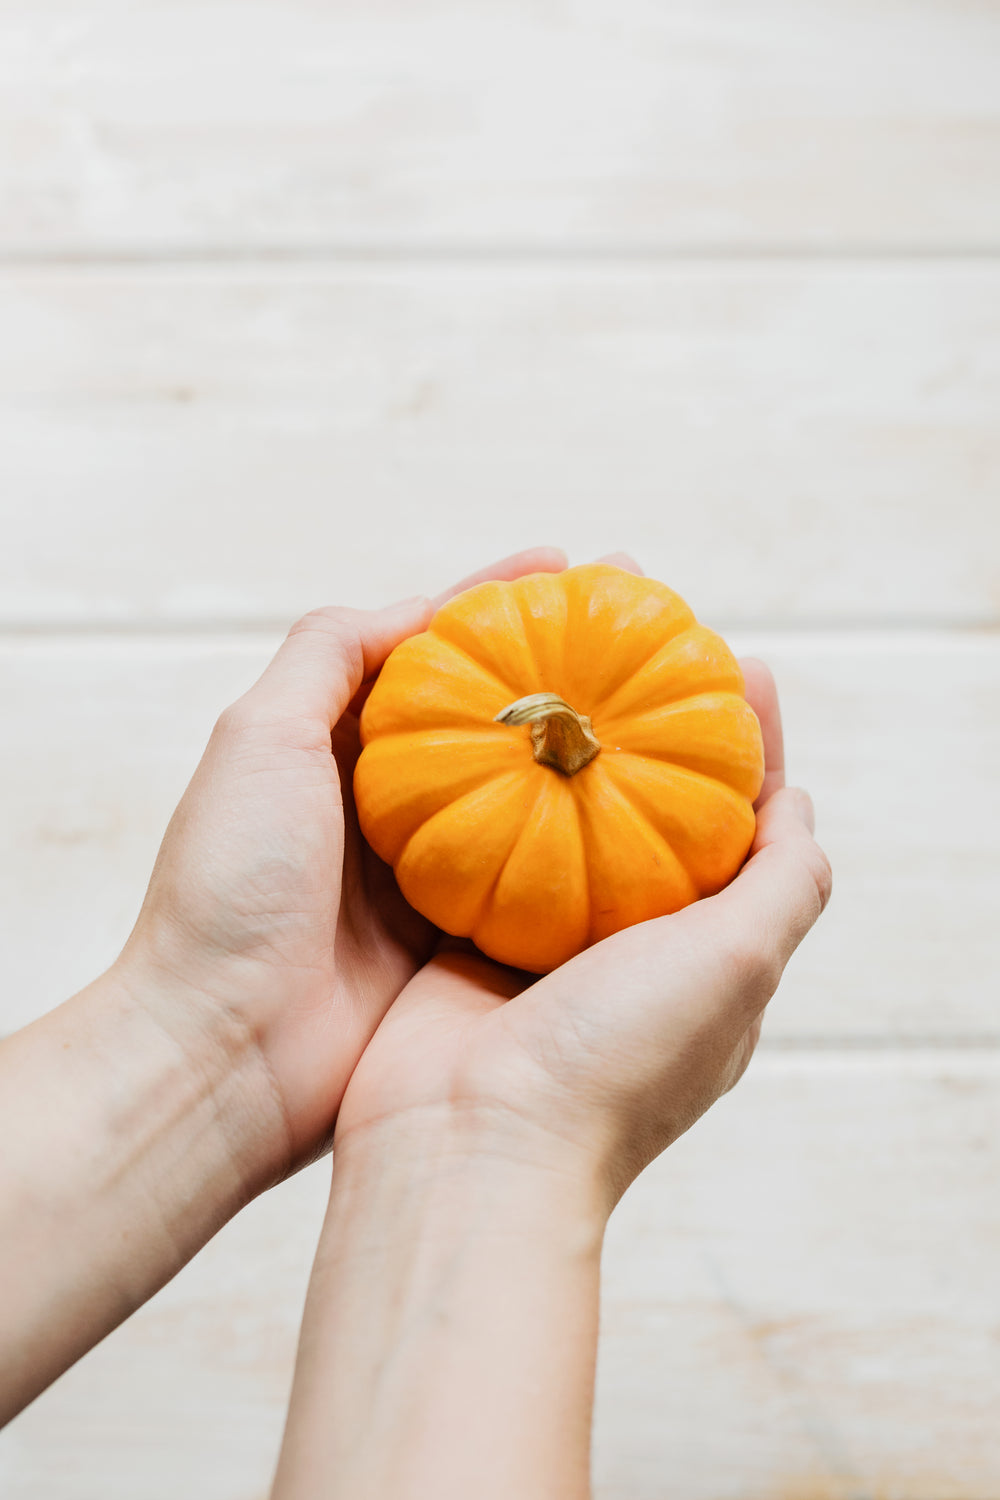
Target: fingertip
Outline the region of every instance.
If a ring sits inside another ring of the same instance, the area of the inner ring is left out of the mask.
[[[479,570],[438,594],[432,602],[437,609],[452,599],[481,583],[490,582],[511,582],[531,573],[556,573],[564,571],[568,565],[568,556],[563,549],[543,546],[527,549],[501,559]]]
[[[772,718],[778,714],[778,695],[777,686],[773,672],[766,662],[757,657],[740,657],[738,664],[743,675],[744,695],[761,720]]]
[[[561,548],[543,546],[535,549],[531,549],[528,555],[534,557],[537,564],[535,571],[545,571],[556,572],[565,570],[569,565],[568,553]]]
[[[269,664],[245,697],[260,712],[276,722],[286,717],[317,721],[331,728],[350,707],[365,684],[375,677],[388,656],[401,642],[425,628],[433,612],[432,602],[424,596],[415,596],[373,611],[326,605],[313,610],[295,622]]]
[[[785,775],[783,729],[776,682],[773,673],[766,663],[755,657],[740,658],[739,665],[743,674],[745,698],[755,714],[760,725],[764,753],[765,773],[763,783],[755,805],[758,810],[784,785]]]
[[[769,665],[762,659],[751,655],[739,658],[739,664],[743,672],[745,682],[749,688],[751,682],[762,690],[773,689],[776,693],[776,687],[773,673]]]
[[[784,862],[799,880],[805,873],[819,898],[818,909],[813,911],[812,921],[824,910],[832,893],[833,876],[829,859],[814,837],[815,812],[811,797],[803,788],[780,788],[758,813],[757,833],[751,853],[752,858],[743,869],[748,873],[762,862],[756,856],[762,856],[764,866],[777,869]]]
[[[774,841],[786,834],[794,835],[799,833],[803,824],[811,834],[814,817],[812,800],[802,788],[778,787],[757,809],[757,835],[755,841],[755,848]]]
[[[598,563],[610,566],[615,566],[639,576],[645,576],[644,569],[632,555],[625,551],[618,551],[603,555],[596,559]]]

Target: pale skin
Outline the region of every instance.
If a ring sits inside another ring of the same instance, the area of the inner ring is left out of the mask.
[[[741,1076],[758,1037],[761,1015],[789,956],[827,901],[830,869],[812,837],[809,799],[784,787],[778,706],[767,668],[744,662],[748,694],[763,724],[768,767],[751,858],[728,890],[681,913],[618,934],[541,980],[493,964],[415,916],[358,835],[349,793],[359,696],[395,643],[426,625],[437,602],[420,598],[381,612],[317,611],[298,624],[258,683],[222,717],[165,837],[136,928],[111,971],[0,1048],[0,1421],[9,1418],[161,1286],[248,1200],[334,1144],[333,1188],[309,1292],[289,1417],[273,1496],[586,1496],[601,1235],[611,1208],[633,1177]],[[565,567],[562,553],[538,548],[462,582]]]

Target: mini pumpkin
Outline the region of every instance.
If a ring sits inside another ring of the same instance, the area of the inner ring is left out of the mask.
[[[387,659],[362,711],[355,793],[361,830],[379,857],[391,864],[407,902],[448,933],[471,938],[484,953],[506,964],[545,973],[595,942],[629,925],[675,911],[726,886],[746,857],[755,829],[753,803],[762,785],[764,765],[760,725],[744,697],[741,669],[723,639],[698,623],[685,601],[663,584],[606,564],[477,585],[442,606],[426,631],[401,643]]]

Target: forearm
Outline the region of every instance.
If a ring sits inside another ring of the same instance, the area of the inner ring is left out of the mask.
[[[597,1337],[600,1245],[606,1211],[588,1182],[566,1165],[532,1161],[516,1142],[470,1145],[458,1132],[434,1118],[379,1127],[335,1147],[333,1190],[308,1296],[294,1388],[273,1500],[350,1496],[352,1500],[449,1500],[587,1496],[589,1492],[589,1442]]]
[[[115,969],[64,1005],[0,1044],[0,1421],[7,1420],[168,1280],[257,1189],[267,1164],[255,1154],[262,1122],[254,1117],[261,1097],[251,1047],[225,1046],[206,1033],[196,1045],[197,1023],[179,1007],[170,1024],[138,998]]]

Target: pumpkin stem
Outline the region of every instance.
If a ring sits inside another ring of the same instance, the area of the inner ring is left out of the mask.
[[[574,775],[596,757],[602,747],[593,733],[591,718],[580,714],[556,694],[543,692],[526,696],[510,704],[495,716],[495,722],[515,726],[530,723],[533,754],[538,763],[550,766],[568,777]]]

